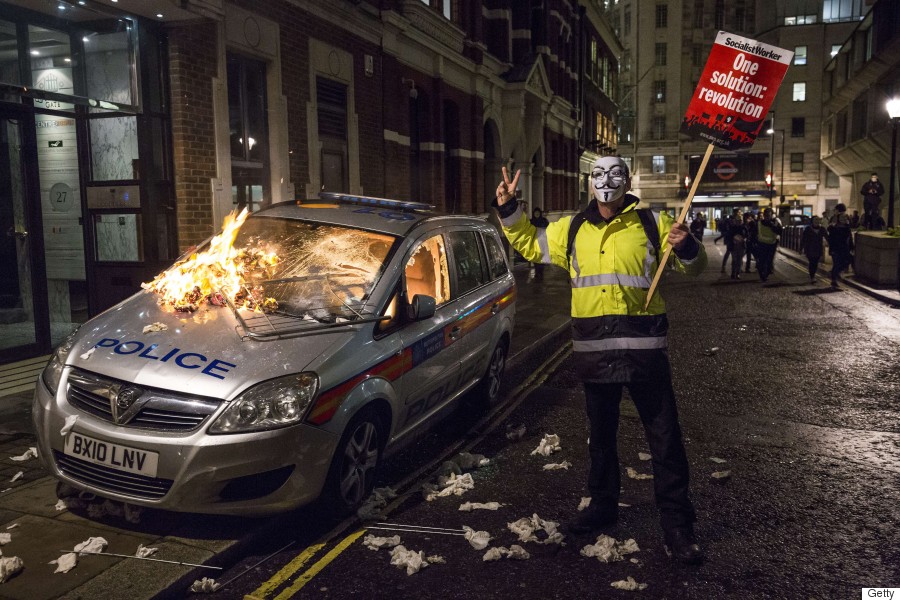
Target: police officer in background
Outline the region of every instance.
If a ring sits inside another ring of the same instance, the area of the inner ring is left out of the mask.
[[[544,228],[534,228],[514,195],[521,171],[511,180],[505,167],[493,206],[497,207],[506,239],[529,261],[565,267],[571,278],[573,347],[577,369],[584,383],[590,430],[589,454],[592,461],[587,482],[592,501],[587,509],[567,524],[572,534],[585,534],[617,522],[620,476],[616,437],[622,388],[627,387],[641,418],[652,457],[655,492],[667,553],[680,563],[699,564],[704,558],[694,534],[695,511],[689,496],[689,469],[679,424],[667,350],[668,323],[663,299],[656,293],[645,311],[644,306],[658,261],[669,245],[674,249],[673,269],[697,276],[708,262],[703,246],[691,235],[686,225],[674,222],[669,215],[637,208],[638,198],[627,193],[631,187],[628,167],[620,157],[600,157],[593,166],[590,180],[594,198],[580,215],[563,217]]]

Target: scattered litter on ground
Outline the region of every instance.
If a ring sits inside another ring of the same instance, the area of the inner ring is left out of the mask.
[[[438,555],[427,556],[426,561],[430,564],[446,564],[446,560],[442,556]]]
[[[423,489],[426,501],[431,501],[438,497],[444,497],[452,495],[461,495],[469,490],[474,489],[474,481],[471,474],[467,473],[459,476],[455,474],[451,473],[448,477],[443,476],[438,479],[439,492],[433,484],[426,484]]]
[[[726,470],[722,471],[717,471],[712,473],[711,476],[712,480],[716,482],[723,483],[728,480],[731,476],[731,470]]]
[[[549,456],[553,453],[561,450],[559,435],[553,434],[545,434],[543,438],[536,449],[531,452],[531,455],[536,455]]]
[[[67,573],[77,565],[77,555],[73,552],[61,555],[58,559],[49,562],[48,564],[56,564],[57,567],[54,573]]]
[[[475,510],[497,510],[505,505],[498,502],[476,503],[478,502],[464,502],[459,507],[459,511],[468,512]]]
[[[463,530],[465,531],[465,538],[475,550],[482,550],[487,547],[488,543],[492,539],[490,535],[487,531],[476,531],[472,528],[467,526],[463,526]]]
[[[10,529],[18,528],[20,525],[20,523],[14,523],[6,527],[7,530],[12,530]]]
[[[639,559],[635,558],[631,558],[630,557],[629,562],[634,564],[637,565],[641,565],[641,563]]]
[[[468,471],[476,468],[480,468],[489,464],[491,460],[480,454],[473,454],[466,452],[460,452],[452,461],[458,465],[462,471]]]
[[[577,509],[579,512],[584,510],[585,509],[589,506],[591,502],[591,498],[589,497],[582,497],[579,504]]]
[[[641,461],[648,461],[652,459],[652,455],[648,453],[642,452],[638,452],[638,456]]]
[[[0,583],[4,583],[17,574],[23,569],[24,565],[23,560],[16,556],[11,557],[4,557],[0,558]]]
[[[11,534],[9,533],[0,533],[0,546],[4,545],[11,542]]]
[[[543,470],[547,471],[558,470],[569,470],[567,469],[573,465],[568,461],[564,461],[561,463],[550,463],[543,465]]]
[[[727,460],[721,458],[715,457],[710,457],[710,461],[711,461],[718,464],[722,464],[727,463]]]
[[[628,576],[626,580],[621,580],[610,583],[610,586],[616,589],[631,591],[643,590],[649,586],[645,583],[638,583],[632,576]]]
[[[126,503],[124,505],[124,515],[125,519],[128,523],[135,524],[139,524],[141,521],[143,513],[143,507],[133,505]]]
[[[516,534],[519,542],[532,542],[540,544],[558,544],[563,545],[564,535],[558,531],[559,524],[556,522],[543,520],[536,513],[531,517],[522,518],[517,521],[507,524],[509,530]]]
[[[607,563],[620,561],[624,560],[625,555],[640,551],[635,539],[631,539],[621,542],[610,536],[606,535],[599,535],[595,544],[585,546],[581,549],[580,554],[586,557],[596,557],[600,562]]]
[[[149,547],[144,546],[140,543],[134,555],[139,558],[145,558],[149,557],[158,552],[159,548]]]
[[[505,558],[517,560],[525,560],[530,558],[530,554],[521,546],[517,545],[513,545],[508,549],[505,547],[492,547],[485,553],[482,560],[486,562],[491,561],[496,561]]]
[[[19,471],[11,478],[10,482],[14,482],[20,479],[24,476],[24,472],[23,471]]]
[[[719,347],[713,347],[703,351],[703,355],[708,356],[712,356],[716,354],[720,349]]]
[[[143,327],[143,333],[145,334],[155,332],[164,331],[168,330],[168,326],[166,324],[159,322],[155,322],[151,324]]]
[[[59,499],[55,505],[55,510],[59,511],[66,510],[68,506],[66,500],[60,499]]]
[[[374,551],[386,547],[394,547],[401,544],[401,539],[399,535],[396,535],[388,537],[383,537],[375,536],[371,534],[367,534],[363,540],[363,545],[369,549]]]
[[[78,544],[74,547],[74,552],[79,553],[83,551],[90,553],[102,553],[108,545],[108,542],[102,537],[90,537],[86,540]]]
[[[406,549],[404,545],[398,545],[391,550],[391,564],[400,568],[406,568],[407,575],[411,575],[416,573],[429,565],[428,561],[425,559],[423,550],[417,552]]]
[[[375,520],[383,518],[381,511],[386,506],[388,501],[397,497],[396,491],[389,487],[383,487],[381,488],[375,488],[369,497],[357,511],[357,515],[362,521],[371,520]]]
[[[626,472],[629,478],[637,480],[642,480],[653,479],[653,474],[645,474],[639,473],[631,467],[627,467]]]
[[[628,508],[632,506],[629,504],[619,502],[617,507]]]
[[[521,439],[525,434],[527,430],[524,423],[507,423],[506,428],[506,438],[512,441],[517,441]]]
[[[78,415],[72,415],[66,418],[64,426],[60,429],[60,434],[64,439],[72,429],[75,423],[78,419]]]
[[[195,580],[192,584],[189,590],[194,593],[214,593],[221,585],[212,578],[203,577],[201,580]]]
[[[0,490],[0,493],[4,493],[9,491],[13,488],[7,488]]]
[[[18,462],[25,461],[38,456],[36,447],[29,447],[22,455],[10,457],[10,460]]]

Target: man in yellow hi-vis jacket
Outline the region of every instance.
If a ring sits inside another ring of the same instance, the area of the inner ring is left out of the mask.
[[[660,257],[670,245],[675,255],[671,267],[684,274],[698,275],[707,263],[705,251],[684,224],[677,223],[668,215],[637,208],[638,198],[627,193],[631,187],[627,164],[619,157],[600,157],[592,167],[591,184],[594,198],[583,212],[551,223],[545,228],[534,228],[514,197],[520,171],[511,181],[505,167],[495,203],[508,242],[528,261],[565,267],[571,277],[573,346],[577,369],[584,383],[590,428],[588,488],[591,496],[590,506],[568,524],[569,532],[582,535],[616,522],[621,479],[616,440],[622,387],[627,387],[641,418],[652,457],[656,499],[668,554],[682,563],[699,564],[704,556],[694,536],[695,511],[689,496],[689,472],[679,424],[667,350],[667,320],[664,301],[657,291],[645,311],[644,304]]]

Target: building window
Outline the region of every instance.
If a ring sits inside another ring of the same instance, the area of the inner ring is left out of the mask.
[[[856,141],[865,137],[867,130],[868,101],[865,93],[853,100],[850,127],[850,142]]]
[[[451,0],[421,0],[422,3],[429,6],[449,20],[451,20],[455,11],[451,11]]]
[[[830,55],[832,58],[836,56],[839,52],[842,46],[842,44],[832,44],[831,49]]]
[[[793,89],[792,100],[795,102],[801,102],[806,100],[806,82],[795,82],[793,85]]]
[[[804,137],[805,133],[805,118],[801,117],[793,117],[792,122],[791,133],[792,137]]]
[[[826,167],[825,170],[825,188],[838,188],[840,184],[840,180],[838,175],[831,170]]]
[[[325,191],[341,191],[349,189],[347,128],[347,85],[319,76],[316,80],[316,90],[318,125],[318,133],[321,150],[321,183]]]
[[[788,17],[785,17],[784,22],[785,26],[812,24],[816,23],[816,17],[815,13],[810,15],[804,15]]]
[[[667,5],[663,4],[657,4],[655,8],[655,22],[656,28],[667,28]]]
[[[700,44],[695,44],[692,46],[691,57],[692,66],[703,66],[703,56],[704,58],[703,46]]]
[[[655,66],[666,66],[667,60],[667,47],[666,43],[655,43]]]
[[[798,46],[795,48],[793,65],[807,65],[807,46]]]
[[[652,121],[652,131],[653,139],[658,140],[665,139],[666,133],[665,124],[666,126],[665,117],[654,117]]]
[[[790,155],[790,172],[803,172],[803,167],[804,153],[799,153],[792,152]]]
[[[239,210],[246,208],[253,212],[259,210],[271,199],[268,154],[266,79],[266,63],[239,55],[227,53],[227,78],[231,159],[232,197],[234,207]]]
[[[666,171],[666,165],[665,156],[659,155],[653,155],[652,158],[652,174],[664,174]]]
[[[666,81],[664,80],[654,81],[654,98],[656,103],[661,103],[666,101]]]
[[[851,21],[857,20],[865,14],[863,4],[863,0],[824,0],[823,7],[823,21],[828,22]]]
[[[624,33],[626,36],[630,34],[631,30],[631,11],[630,7],[626,6],[623,11],[624,29]]]
[[[714,15],[714,22],[716,29],[720,30],[724,29],[725,19],[725,11],[724,0],[716,0],[715,4]]]
[[[593,72],[594,65],[596,64],[598,52],[597,43],[596,39],[592,38],[590,48],[590,58],[586,67],[585,73],[590,80],[596,80]]]

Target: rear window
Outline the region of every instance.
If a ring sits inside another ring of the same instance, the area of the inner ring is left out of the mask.
[[[485,235],[484,238],[486,247],[488,263],[492,279],[496,279],[508,273],[509,271],[504,252],[502,248],[493,235]]]

